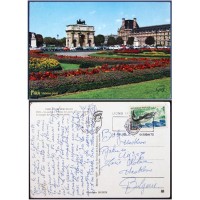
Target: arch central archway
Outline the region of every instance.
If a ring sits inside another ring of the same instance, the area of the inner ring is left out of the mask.
[[[81,47],[84,46],[85,40],[85,36],[86,35],[82,34],[80,36],[80,45]]]
[[[77,42],[75,38],[73,41],[73,47],[76,47],[77,46]]]

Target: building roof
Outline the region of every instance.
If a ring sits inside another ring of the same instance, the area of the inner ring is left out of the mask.
[[[70,24],[72,25],[67,25],[67,27],[70,26],[78,26],[91,27],[95,27],[93,26],[88,25],[84,24],[86,25],[80,24]]]
[[[138,29],[133,29],[132,32],[136,32],[147,31],[152,31],[166,29],[171,29],[171,24],[164,24],[162,25],[158,25],[148,26],[137,28]]]

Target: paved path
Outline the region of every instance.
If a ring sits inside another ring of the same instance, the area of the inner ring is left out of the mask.
[[[77,52],[79,51],[75,52],[77,51],[71,51],[69,52],[58,52],[55,54],[59,55],[74,56],[80,56],[85,57],[91,54],[96,53],[96,51],[89,51],[91,52],[87,51]]]

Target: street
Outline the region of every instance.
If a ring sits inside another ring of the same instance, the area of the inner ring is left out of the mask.
[[[77,56],[86,57],[91,54],[98,52],[96,51],[71,51],[67,52],[57,52],[54,54],[58,55],[73,56]]]

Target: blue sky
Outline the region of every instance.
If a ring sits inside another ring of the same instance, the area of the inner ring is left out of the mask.
[[[78,19],[85,20],[87,25],[91,25],[95,27],[95,35],[101,34],[106,35],[113,34],[117,34],[117,30],[121,25],[122,18],[129,19],[137,18],[137,21],[140,27],[145,26],[164,24],[170,23],[170,2],[30,2],[29,7],[29,31],[44,35],[42,37],[54,37],[56,38],[59,34],[59,38],[66,37],[65,28],[66,30],[66,25],[75,24]]]

